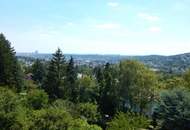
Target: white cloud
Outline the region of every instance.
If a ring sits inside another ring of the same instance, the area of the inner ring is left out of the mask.
[[[118,7],[119,5],[119,3],[115,2],[110,2],[109,1],[108,6],[113,7]]]
[[[150,15],[146,13],[139,13],[138,16],[148,21],[154,22],[155,21],[159,21],[161,19],[157,16]]]
[[[102,29],[117,29],[121,27],[121,25],[120,24],[116,24],[109,23],[105,24],[99,24],[95,26],[95,28]]]
[[[150,27],[149,30],[151,32],[157,33],[161,31],[161,28],[159,27]]]

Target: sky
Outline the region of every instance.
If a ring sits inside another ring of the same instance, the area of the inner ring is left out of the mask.
[[[169,55],[190,52],[190,0],[0,0],[0,30],[12,44],[17,52],[33,52],[37,50],[41,53],[53,53],[59,47],[62,49],[63,53],[86,54],[109,54],[132,55],[147,55],[152,54]]]

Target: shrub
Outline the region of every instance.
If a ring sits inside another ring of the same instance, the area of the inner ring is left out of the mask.
[[[145,116],[133,113],[125,113],[119,112],[121,113],[118,113],[112,121],[108,123],[108,129],[106,130],[133,130],[147,128],[150,124],[149,118],[148,120]]]
[[[90,103],[79,103],[77,108],[82,118],[85,118],[89,123],[93,123],[97,122],[100,115],[98,112],[97,107],[98,109],[98,106],[94,104]]]
[[[27,117],[27,112],[28,114],[27,108],[25,108],[20,99],[18,95],[17,95],[12,91],[10,89],[0,88],[0,129],[3,130],[14,130],[18,129],[23,130],[27,129],[30,124],[30,123]]]
[[[14,111],[18,103],[17,102],[17,97],[15,93],[9,89],[4,88],[0,87],[0,108],[1,112],[5,112],[6,113]]]
[[[67,130],[72,123],[72,118],[70,114],[64,110],[60,109],[55,109],[49,108],[51,109],[44,109],[33,111],[31,118],[32,122],[33,122],[30,129],[35,130]]]
[[[35,89],[33,90],[32,91],[28,93],[27,98],[27,102],[29,106],[30,107],[34,109],[40,109],[47,106],[48,102],[48,95],[42,90]]]
[[[33,112],[31,119],[33,123],[32,124],[30,128],[30,129],[35,130],[101,130],[101,128],[95,125],[89,125],[85,120],[81,119],[76,119],[72,117],[69,113],[62,109],[58,109],[49,108],[47,109],[36,110],[34,111]]]

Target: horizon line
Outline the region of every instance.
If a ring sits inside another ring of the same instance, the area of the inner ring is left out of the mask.
[[[65,55],[92,55],[107,56],[172,56],[179,55],[190,54],[190,52],[185,52],[183,53],[179,53],[166,55],[162,54],[139,54],[135,55],[133,54],[134,55],[130,54],[110,54],[106,53],[108,54],[94,53],[62,53]],[[34,52],[16,52],[16,54],[20,54],[18,53],[23,54],[25,53],[26,54],[54,54],[54,51],[53,53],[47,52],[36,52],[38,53]]]

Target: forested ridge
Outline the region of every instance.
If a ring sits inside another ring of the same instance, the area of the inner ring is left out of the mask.
[[[184,54],[172,55],[168,56],[156,55],[134,56],[122,55],[106,55],[86,54],[64,54],[67,61],[68,60],[69,60],[71,56],[75,59],[75,63],[78,65],[87,65],[96,66],[105,64],[108,62],[112,64],[117,64],[121,61],[126,60],[136,60],[144,64],[152,69],[157,71],[161,71],[165,73],[178,74],[184,73],[188,68],[189,70],[190,62],[190,53],[186,53]],[[35,59],[45,60],[49,61],[52,57],[52,55],[51,54],[35,53],[16,53],[18,60],[30,63],[33,63]]]
[[[94,67],[83,65],[76,65],[73,57],[68,61],[59,47],[52,56],[51,60],[47,61],[39,59],[35,59],[31,66],[17,60],[14,49],[4,35],[0,33],[0,130],[138,130],[142,129],[153,130],[190,130],[190,69],[183,73],[177,74],[154,71],[150,68],[142,63],[134,60],[123,60],[117,64],[108,63]],[[179,63],[183,66],[183,62]]]

